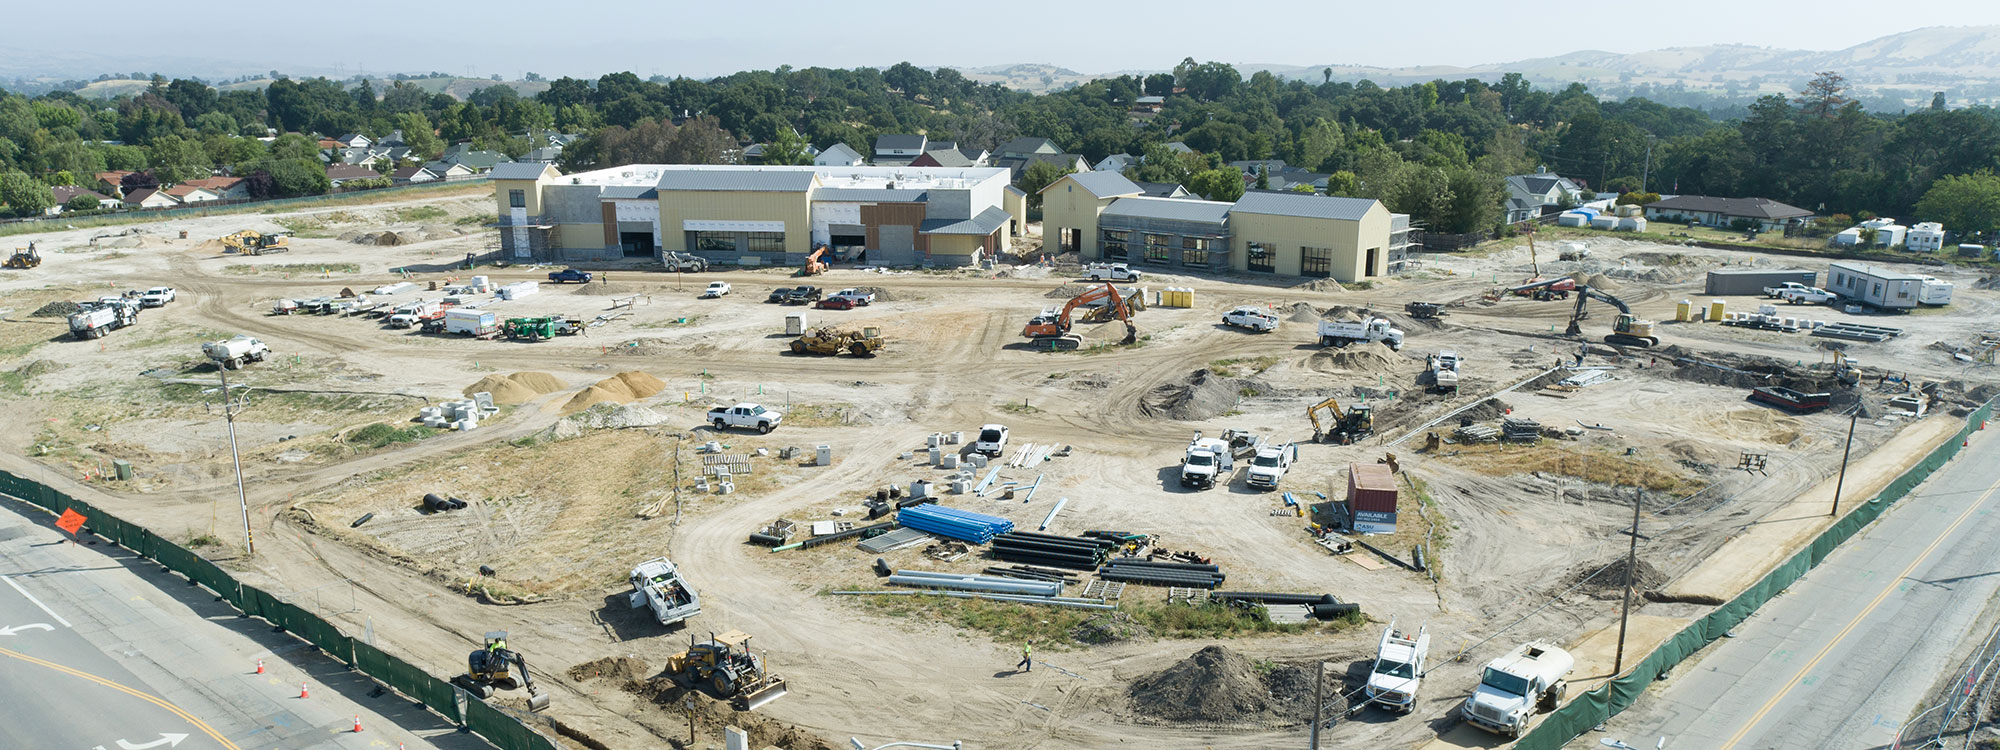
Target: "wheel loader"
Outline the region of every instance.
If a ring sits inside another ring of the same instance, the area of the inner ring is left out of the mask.
[[[711,634],[707,642],[696,643],[692,641],[689,648],[669,657],[665,673],[677,683],[692,690],[706,684],[717,698],[729,700],[735,709],[743,711],[752,710],[784,696],[789,690],[784,678],[766,670],[764,659],[748,649],[749,634],[733,630],[718,635]]]
[[[797,355],[809,353],[833,355],[844,351],[856,356],[871,356],[885,345],[886,341],[872,328],[859,332],[838,329],[831,327],[821,327],[811,330],[789,344],[790,350]]]
[[[536,688],[523,656],[507,647],[505,630],[486,633],[484,647],[469,654],[467,673],[451,678],[451,683],[484,700],[490,698],[496,690],[511,690],[525,687],[529,694],[527,703],[530,710],[538,712],[547,709],[551,702],[550,696]]]

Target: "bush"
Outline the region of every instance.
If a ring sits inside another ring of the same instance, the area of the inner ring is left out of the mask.
[[[384,423],[376,423],[359,429],[345,437],[345,442],[367,449],[381,448],[391,445],[418,441],[429,435],[431,431],[419,426],[400,428]]]

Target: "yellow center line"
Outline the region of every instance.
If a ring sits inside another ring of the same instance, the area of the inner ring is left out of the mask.
[[[160,698],[104,678],[59,664],[23,654],[6,648],[0,648],[0,654],[85,679],[141,699],[160,707],[182,718],[229,750],[241,749],[203,721],[184,710]]]
[[[1999,482],[1989,488],[1925,548],[1915,560],[1899,574],[1858,613],[1774,695],[1722,746],[1720,750],[1729,750],[1744,739],[1767,714],[1821,661],[1893,593],[1946,539],[2000,488]]]

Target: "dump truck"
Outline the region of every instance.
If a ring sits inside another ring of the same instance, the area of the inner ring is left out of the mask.
[[[1357,342],[1377,342],[1385,344],[1393,350],[1401,350],[1404,340],[1404,332],[1396,328],[1386,318],[1374,317],[1360,322],[1340,321],[1321,321],[1318,325],[1318,338],[1320,346],[1344,347]]]
[[[1207,490],[1223,480],[1234,470],[1234,455],[1227,442],[1219,438],[1206,437],[1197,431],[1185,451],[1179,481],[1181,486]]]
[[[1432,389],[1439,393],[1454,393],[1458,391],[1461,361],[1455,350],[1441,350],[1428,356],[1428,366],[1432,379]]]
[[[245,364],[264,361],[270,354],[270,348],[258,339],[245,335],[238,335],[229,339],[207,342],[202,345],[204,355],[223,369],[238,369]]]
[[[1530,717],[1538,711],[1551,711],[1559,706],[1566,691],[1566,678],[1574,666],[1574,658],[1561,648],[1543,642],[1533,642],[1517,647],[1506,655],[1489,662],[1483,670],[1481,682],[1461,706],[1461,716],[1474,726],[1515,739],[1525,732]]]
[[[71,334],[79,340],[100,339],[111,331],[136,324],[141,306],[134,300],[112,298],[82,304],[83,310],[69,316],[68,323]]]
[[[633,589],[628,598],[631,608],[648,607],[660,625],[665,626],[681,622],[699,614],[701,609],[699,596],[680,574],[676,566],[667,557],[659,557],[641,563],[631,571],[630,578]]]
[[[832,355],[844,352],[857,356],[871,356],[885,345],[885,340],[873,333],[873,329],[861,332],[837,329],[832,327],[819,327],[790,342],[789,349],[796,354],[808,353]]]
[[[1406,304],[1405,312],[1413,318],[1423,320],[1441,318],[1448,314],[1443,303],[1413,301]]]
[[[1397,713],[1408,714],[1414,711],[1427,656],[1429,640],[1426,627],[1420,626],[1414,633],[1398,628],[1394,619],[1384,630],[1378,645],[1378,653],[1364,687],[1364,693],[1369,701]]]
[[[1275,490],[1297,458],[1297,446],[1293,442],[1282,444],[1266,444],[1257,449],[1250,461],[1246,474],[1246,484],[1251,487],[1266,490]]]
[[[716,697],[729,700],[734,708],[744,711],[751,710],[784,696],[789,691],[785,679],[766,670],[765,659],[749,650],[749,634],[732,630],[719,635],[711,635],[707,642],[691,643],[689,648],[669,657],[665,670],[670,679],[692,690],[706,684]]]

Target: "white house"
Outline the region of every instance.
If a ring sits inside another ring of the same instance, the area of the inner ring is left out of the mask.
[[[862,166],[865,162],[865,157],[843,142],[834,144],[815,156],[813,162],[815,166]]]
[[[1561,205],[1566,200],[1571,205],[1578,205],[1584,202],[1585,196],[1582,188],[1569,179],[1547,171],[1546,167],[1541,167],[1536,173],[1506,177],[1504,181],[1508,196],[1505,221],[1511,223],[1532,220],[1541,216],[1543,206]]]
[[[353,148],[364,149],[373,144],[373,141],[363,134],[346,134],[334,139],[348,148]]]
[[[196,186],[216,195],[219,199],[228,201],[247,200],[251,198],[247,180],[241,177],[225,176],[212,177],[186,180],[180,184]]]
[[[1916,252],[1936,252],[1942,249],[1945,232],[1943,226],[1937,222],[1923,222],[1915,225],[1907,234],[1905,240],[1906,249]]]
[[[1139,158],[1129,154],[1121,153],[1110,155],[1101,160],[1093,167],[1094,171],[1122,172],[1131,167],[1135,166],[1141,162]]]
[[[199,186],[187,183],[181,183],[165,189],[161,191],[183,204],[191,204],[221,200],[221,195]]]
[[[127,192],[124,198],[124,204],[129,207],[145,209],[170,208],[179,205],[179,201],[162,191],[152,188],[142,188],[133,190]]]
[[[394,171],[391,175],[392,182],[396,184],[415,184],[435,181],[443,179],[438,175],[421,166],[405,166]]]
[[[928,140],[925,135],[897,134],[885,134],[877,137],[874,148],[874,164],[880,166],[904,166],[925,153]]]

